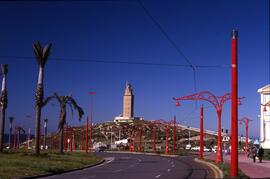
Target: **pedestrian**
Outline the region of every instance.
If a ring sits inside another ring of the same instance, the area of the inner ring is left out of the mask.
[[[261,146],[258,151],[258,155],[260,163],[262,162],[262,159],[264,154],[264,150],[262,146]]]
[[[254,164],[256,162],[256,158],[257,152],[256,147],[253,146],[251,153],[252,153],[253,160]]]

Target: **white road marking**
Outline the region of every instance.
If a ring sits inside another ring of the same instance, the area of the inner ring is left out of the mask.
[[[91,167],[92,168],[96,168],[110,163],[116,158],[114,157],[108,157],[103,159],[105,159],[105,162],[99,165]],[[89,169],[87,168],[83,170]]]
[[[158,175],[156,176],[154,177],[157,178],[158,178],[162,175]]]
[[[168,172],[172,171],[170,170],[172,169],[167,169]]]
[[[124,169],[120,169],[112,171],[112,173],[116,173],[122,171]]]
[[[172,165],[172,168],[176,167],[174,166],[176,165]]]
[[[86,179],[95,178],[97,176],[94,175],[89,176],[80,178],[81,179]]]

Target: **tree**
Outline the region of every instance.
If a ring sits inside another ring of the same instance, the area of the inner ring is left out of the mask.
[[[1,116],[0,121],[1,119],[0,126],[0,152],[3,152],[4,143],[4,139],[5,123],[5,113],[7,106],[8,101],[7,98],[6,80],[6,78],[8,71],[8,66],[7,64],[3,64],[1,65],[2,73],[2,86],[0,98],[0,102]]]
[[[37,84],[35,97],[36,103],[35,102],[36,114],[36,119],[35,138],[35,151],[36,155],[39,155],[40,153],[40,126],[41,110],[43,106],[44,89],[43,84],[44,86],[43,80],[44,82],[44,71],[45,65],[47,61],[50,54],[51,48],[52,45],[50,44],[46,45],[43,49],[41,46],[39,42],[35,42],[33,45],[34,52],[35,54],[39,69],[38,81]]]
[[[55,99],[59,102],[60,108],[60,113],[58,125],[58,128],[60,136],[60,145],[59,152],[62,153],[63,153],[64,143],[64,126],[66,123],[66,118],[67,112],[66,107],[69,106],[71,110],[72,115],[73,117],[73,110],[76,110],[78,113],[79,120],[81,120],[81,119],[84,114],[84,113],[83,109],[79,106],[77,104],[73,97],[71,95],[67,96],[60,96],[56,93],[53,94],[55,95],[46,98],[44,101],[44,105],[45,105],[50,101],[54,99]]]

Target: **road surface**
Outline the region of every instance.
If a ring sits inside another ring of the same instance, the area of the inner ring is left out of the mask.
[[[194,157],[190,156],[185,156],[172,158],[159,156],[138,154],[120,153],[112,153],[102,152],[96,154],[105,158],[107,160],[102,164],[97,166],[76,171],[52,176],[46,178],[49,179],[65,179],[69,178],[82,179],[143,179],[174,179],[197,178],[213,178],[213,171],[206,166],[193,161]]]

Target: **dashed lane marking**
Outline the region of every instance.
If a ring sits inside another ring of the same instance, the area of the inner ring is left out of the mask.
[[[172,169],[167,169],[168,172],[172,171],[170,170]]]
[[[162,175],[158,175],[156,176],[154,177],[157,178],[158,178]]]
[[[81,179],[89,179],[97,177],[94,175],[89,176],[80,178]]]
[[[112,171],[112,173],[115,173],[120,172],[124,169],[120,169]]]

